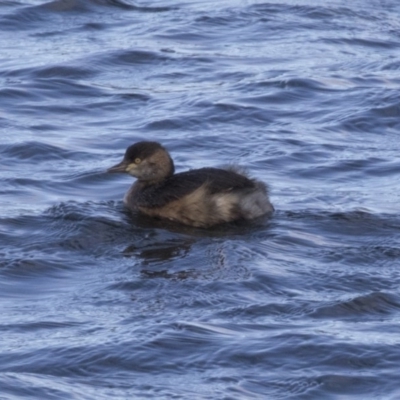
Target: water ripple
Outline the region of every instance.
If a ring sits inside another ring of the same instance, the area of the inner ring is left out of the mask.
[[[398,260],[400,256],[399,179],[399,4],[395,0],[313,3],[308,0],[285,0],[278,3],[232,0],[189,2],[114,0],[23,0],[0,2],[0,126],[1,142],[0,285],[2,349],[0,353],[0,385],[3,398],[78,399],[143,398],[166,399],[245,399],[398,398],[398,323],[400,311]],[[107,174],[106,170],[120,160],[127,146],[139,140],[160,140],[170,151],[178,171],[209,166],[239,165],[270,186],[271,198],[276,210],[273,218],[216,227],[210,230],[190,228],[128,212],[121,201],[133,178]]]

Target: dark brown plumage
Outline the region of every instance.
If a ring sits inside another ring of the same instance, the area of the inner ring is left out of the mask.
[[[174,163],[166,149],[157,142],[139,142],[127,148],[123,161],[107,171],[112,172],[126,172],[138,179],[126,194],[124,201],[130,210],[140,211],[151,216],[165,218],[194,226],[205,227],[240,219],[252,219],[274,210],[268,198],[267,186],[232,169],[205,168],[174,174]]]

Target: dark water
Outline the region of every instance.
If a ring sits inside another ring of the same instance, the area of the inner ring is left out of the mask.
[[[0,150],[1,156],[0,261],[0,399],[350,399],[399,399],[400,332],[400,137],[400,4],[397,0],[313,1],[226,1],[34,0],[0,1]],[[127,214],[121,200],[131,181],[128,177],[107,175],[104,171],[119,160],[128,144],[145,139],[159,140],[170,149],[179,170],[238,162],[271,186],[271,198],[277,210],[272,219],[244,226],[222,226],[209,231],[178,227]]]

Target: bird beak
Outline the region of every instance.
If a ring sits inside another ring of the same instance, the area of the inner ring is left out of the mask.
[[[115,165],[107,170],[108,173],[123,173],[127,172],[128,163],[124,160],[119,163]]]

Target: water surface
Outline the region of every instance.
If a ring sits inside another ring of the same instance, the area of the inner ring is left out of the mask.
[[[400,301],[399,279],[400,239],[400,140],[400,6],[396,0],[347,1],[339,0],[319,5],[311,1],[203,1],[57,0],[9,0],[0,3],[0,149],[1,157],[0,264],[1,344],[0,351],[0,399],[122,399],[143,398],[166,399],[396,399],[400,397],[398,381]],[[170,150],[178,170],[233,163],[245,166],[255,177],[270,184],[275,217],[239,226],[223,226],[208,230],[187,228],[128,214],[121,201],[132,180],[128,177],[105,174],[105,170],[119,161],[128,145],[143,139],[159,140]]]

